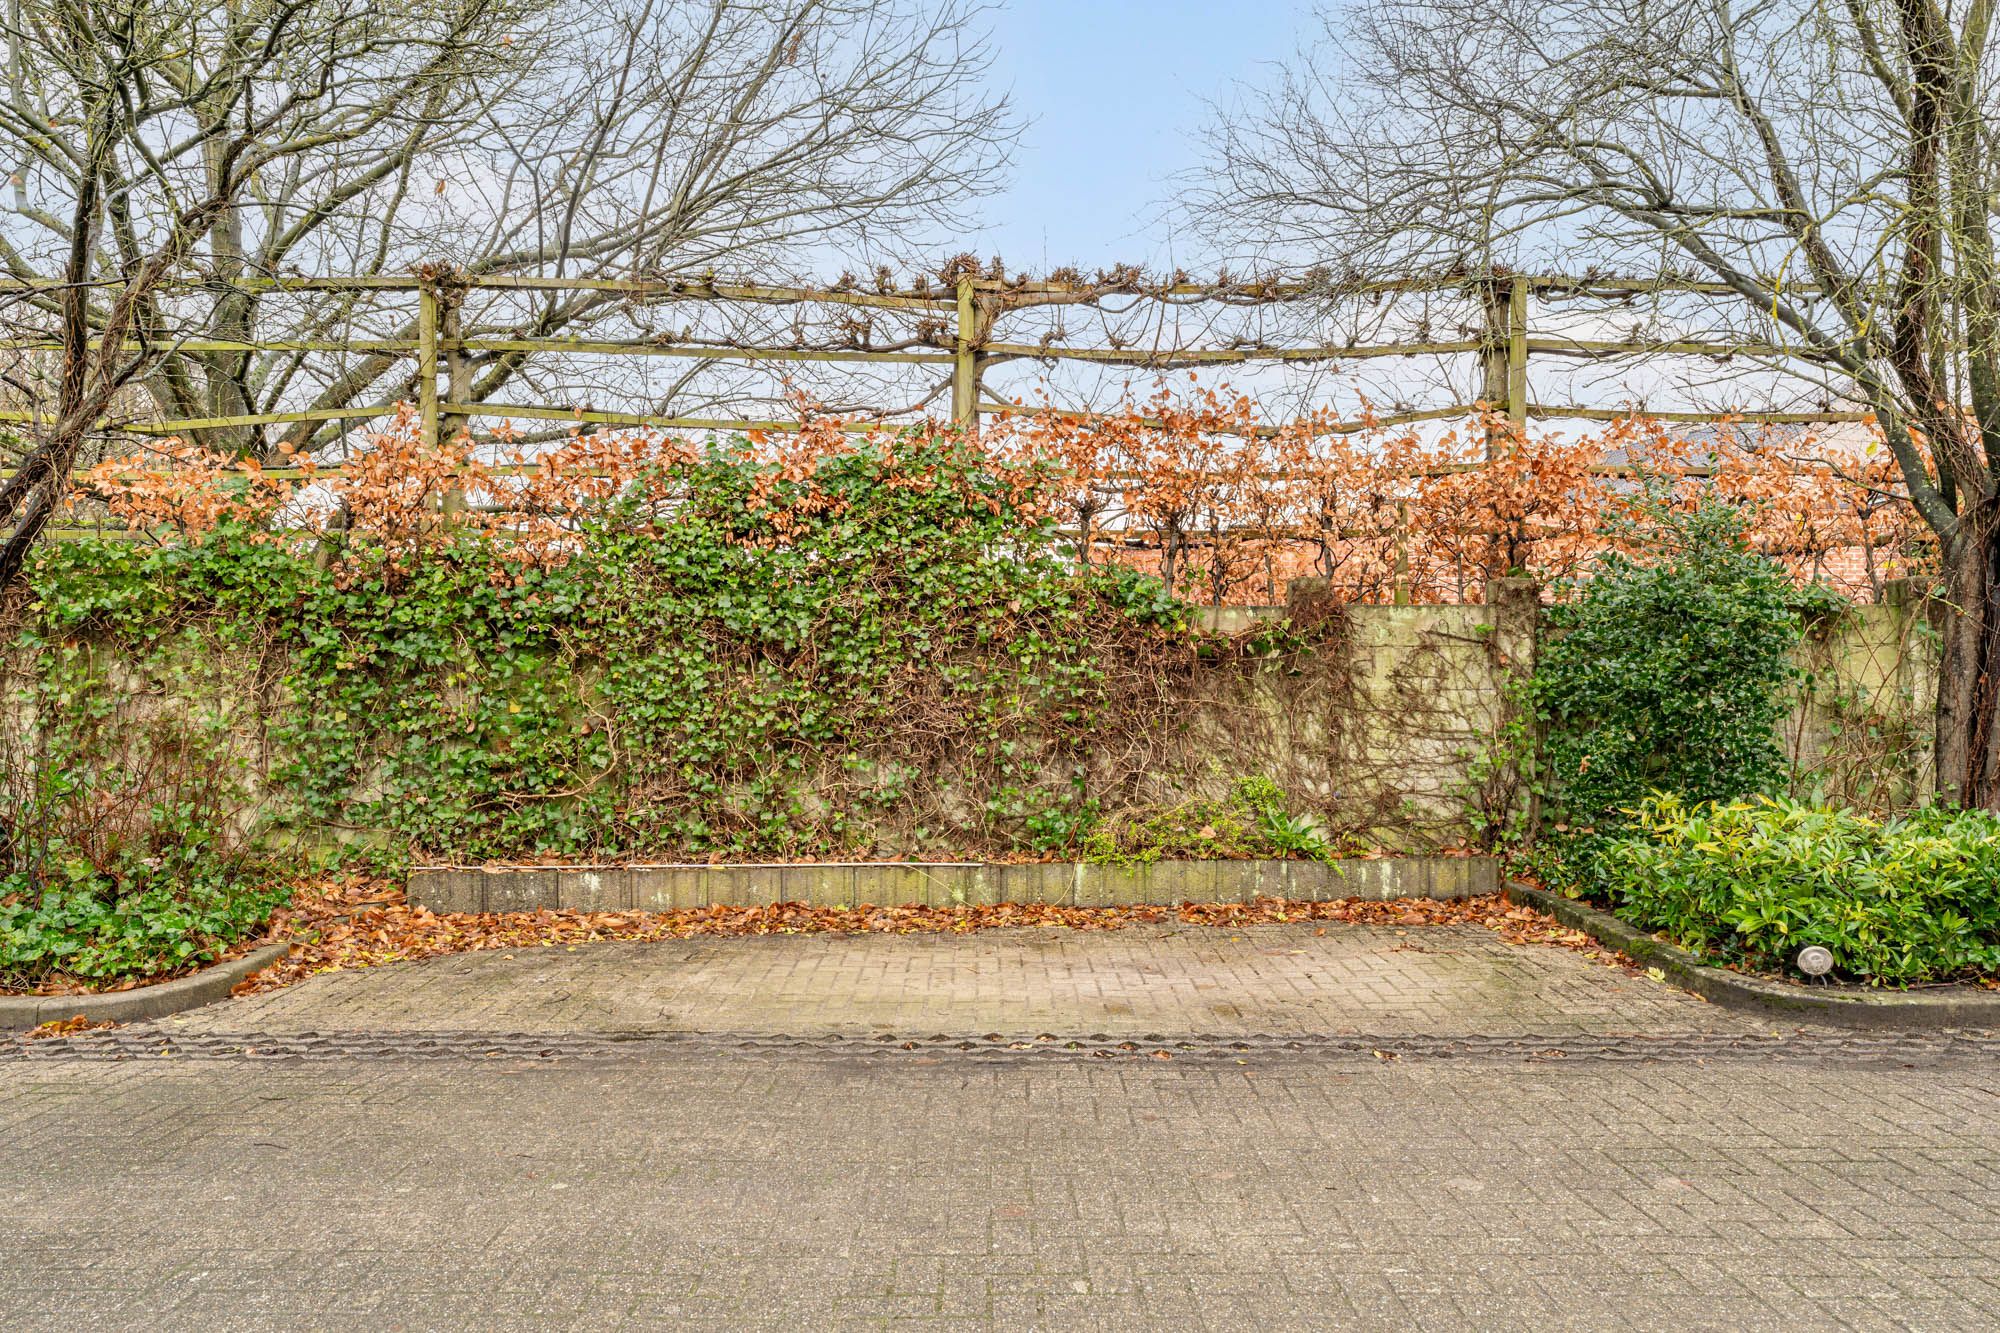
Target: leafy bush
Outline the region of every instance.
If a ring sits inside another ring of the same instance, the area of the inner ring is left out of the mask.
[[[1768,971],[1784,971],[1805,945],[1830,949],[1838,975],[1879,984],[1903,984],[2000,973],[2000,815],[1936,808],[1882,822],[1853,812],[1770,798],[1698,805],[1665,796],[1641,804],[1630,830],[1600,840],[1592,855],[1591,881],[1622,917],[1707,956]]]
[[[1568,828],[1613,828],[1651,792],[1668,792],[1692,802],[1776,791],[1788,772],[1776,731],[1797,674],[1791,654],[1802,638],[1805,612],[1828,595],[1799,592],[1778,565],[1747,547],[1744,515],[1733,506],[1710,502],[1684,512],[1663,504],[1643,506],[1647,525],[1627,542],[1653,554],[1649,562],[1614,553],[1603,557],[1594,576],[1553,607],[1530,692],[1545,732],[1542,765],[1550,818]]]

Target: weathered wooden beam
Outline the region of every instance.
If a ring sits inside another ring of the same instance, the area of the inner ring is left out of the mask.
[[[1538,418],[1571,418],[1599,421],[1621,421],[1640,418],[1680,424],[1724,424],[1735,422],[1758,424],[1832,424],[1869,422],[1875,419],[1872,412],[1840,412],[1660,411],[1636,408],[1614,409],[1530,402],[1527,407],[1528,415]]]
[[[194,338],[168,340],[157,339],[145,344],[129,338],[120,345],[126,351],[156,350],[166,352],[355,352],[397,354],[420,351],[420,339],[293,340],[281,339],[252,341]],[[45,351],[61,350],[61,341],[51,338],[0,339],[0,348]],[[103,346],[102,339],[90,338],[87,344],[94,348]]]
[[[444,410],[455,415],[565,421],[588,424],[718,431],[741,431],[796,432],[803,428],[799,420],[764,419],[710,418],[613,412],[534,405],[494,403],[444,403]],[[897,430],[917,423],[882,420],[873,422],[842,421],[841,429],[849,433],[865,434],[880,430]]]
[[[534,292],[589,291],[631,295],[641,299],[676,300],[751,301],[765,303],[816,303],[933,310],[950,308],[952,294],[915,291],[876,293],[839,289],[663,280],[559,278],[505,275],[465,275],[453,281],[469,290],[509,290]],[[422,289],[424,280],[412,273],[363,276],[252,277],[235,279],[225,285],[245,291],[349,292],[354,291],[408,292]],[[0,280],[0,294],[54,294],[64,289],[61,283]],[[216,284],[206,280],[185,280],[160,283],[161,291],[211,290]]]
[[[1528,362],[1531,350],[1529,334],[1529,283],[1525,277],[1516,277],[1510,283],[1506,319],[1508,337],[1505,368],[1505,408],[1510,421],[1518,428],[1525,424],[1527,417],[1528,389]]]
[[[445,345],[453,349],[474,352],[532,352],[689,358],[719,360],[805,362],[951,363],[955,358],[952,352],[833,350],[691,346],[638,341],[598,341],[578,339],[518,339],[477,337],[448,341]]]
[[[1114,348],[1086,348],[1035,343],[989,343],[982,349],[989,358],[1016,358],[1046,360],[1071,360],[1153,367],[1262,362],[1328,361],[1455,354],[1480,350],[1478,339],[1386,345],[1318,346],[1295,348],[1166,349]]]
[[[1595,358],[1634,355],[1688,355],[1715,358],[1732,358],[1738,356],[1799,360],[1824,360],[1825,354],[1808,349],[1756,342],[1725,342],[1673,339],[1661,341],[1628,340],[1624,341],[1580,339],[1539,334],[1526,340],[1526,351],[1535,353]]]
[[[335,421],[345,419],[365,420],[395,413],[403,404],[391,403],[289,412],[259,413],[232,416],[131,422],[105,421],[98,423],[96,430],[152,435],[169,435],[204,429],[254,425]],[[0,409],[0,422],[47,424],[53,418],[20,410]]]
[[[1464,417],[1476,410],[1471,404],[1382,415],[1371,419],[1337,423],[1326,428],[1326,434],[1348,434],[1412,423]],[[981,411],[1004,416],[1052,416],[1059,419],[1086,423],[1120,417],[1124,414],[1055,409],[1039,409],[1018,404],[990,402],[982,404]],[[1230,428],[1218,428],[1214,434],[1256,438],[1275,438],[1284,428],[1275,426],[1256,426],[1248,432]],[[1154,429],[1163,429],[1166,423],[1159,419],[1147,417],[1134,417],[1138,424]]]
[[[956,293],[950,289],[870,292],[855,289],[671,279],[556,278],[525,275],[464,274],[453,281],[471,290],[598,291],[661,300],[739,300],[784,303],[818,303],[939,310],[951,309]],[[1459,291],[1473,293],[1505,276],[1487,273],[1326,282],[1274,281],[1093,283],[973,279],[977,291],[996,295],[1069,296],[1085,301],[1112,294],[1278,301],[1335,297]],[[1631,278],[1520,274],[1535,294],[1613,297],[1654,294],[1741,296],[1727,283],[1681,278]],[[425,281],[410,273],[357,276],[311,275],[235,278],[224,285],[248,291],[414,291]],[[57,281],[0,280],[0,294],[55,294],[65,287]],[[1817,285],[1757,274],[1753,279],[1770,290],[1803,297],[1820,295]],[[206,278],[161,282],[162,291],[211,290],[217,285]]]
[[[966,429],[976,428],[979,412],[975,342],[977,338],[977,305],[973,282],[969,277],[961,277],[956,284],[956,313],[951,418],[955,424]]]

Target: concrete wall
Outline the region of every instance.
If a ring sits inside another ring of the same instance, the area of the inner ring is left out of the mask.
[[[1242,775],[1270,776],[1329,830],[1390,851],[1418,855],[1470,845],[1525,800],[1508,767],[1491,761],[1514,699],[1508,686],[1532,671],[1540,610],[1531,585],[1505,582],[1478,606],[1352,606],[1317,651],[1197,669],[1171,691],[1159,716],[1126,719],[1117,736],[1106,735],[1103,769],[1125,775],[1100,790],[1105,815],[1136,814],[1202,796],[1219,797]],[[1800,650],[1812,680],[1783,733],[1806,789],[1871,808],[1893,808],[1918,802],[1930,788],[1930,708],[1936,680],[1936,645],[1921,605],[1901,596],[1886,605],[1857,608],[1815,634]],[[179,710],[228,723],[245,788],[245,820],[277,805],[259,783],[273,761],[257,722],[281,704],[272,697],[175,702],[191,682],[269,682],[269,673],[246,669],[178,672],[171,680],[119,684],[155,725]],[[1217,615],[1216,630],[1238,634],[1285,610],[1231,608]],[[929,855],[973,845],[948,827],[932,846],[879,849],[871,856]],[[368,829],[345,828],[339,838],[372,837]]]
[[[1413,837],[1455,841],[1464,837],[1466,804],[1470,794],[1469,762],[1490,744],[1502,716],[1506,665],[1497,656],[1497,606],[1369,607],[1355,617],[1352,653],[1356,699],[1348,724],[1354,743],[1343,780],[1350,797],[1379,812],[1378,837],[1404,827]]]
[[[1940,667],[1940,639],[1930,625],[1927,606],[1911,596],[1908,583],[1891,583],[1886,603],[1856,607],[1806,639],[1798,659],[1807,676],[1799,704],[1783,730],[1786,748],[1798,769],[1801,791],[1869,809],[1888,812],[1920,804],[1934,791],[1934,712]]]
[[[1461,843],[1474,836],[1475,811],[1490,823],[1523,798],[1507,770],[1493,768],[1494,743],[1516,703],[1508,686],[1531,675],[1542,625],[1536,589],[1524,580],[1493,584],[1483,605],[1353,606],[1343,650],[1326,677],[1265,674],[1209,694],[1200,713],[1206,744],[1237,762],[1268,770],[1301,796],[1324,803],[1334,821],[1384,845],[1416,851]],[[1781,728],[1781,740],[1797,771],[1796,792],[1878,810],[1906,809],[1925,800],[1934,787],[1932,720],[1938,671],[1937,636],[1929,626],[1927,606],[1894,583],[1884,604],[1858,606],[1813,629],[1796,654],[1805,677],[1797,705]],[[1217,608],[1208,617],[1213,630],[1237,634],[1285,608]]]
[[[410,900],[437,912],[510,911],[561,908],[594,911],[661,911],[798,902],[821,906],[891,905],[964,906],[1010,902],[1090,907],[1191,902],[1241,902],[1264,896],[1308,900],[1417,897],[1453,899],[1498,891],[1497,863],[1489,857],[1409,857],[1349,860],[1331,864],[1291,861],[1164,861],[1148,865],[1108,866],[1071,862],[1007,865],[973,863],[758,865],[416,867],[407,881]]]
[[[1278,669],[1233,676],[1220,673],[1201,684],[1193,710],[1200,748],[1238,772],[1266,772],[1333,826],[1370,842],[1415,852],[1464,843],[1471,835],[1467,804],[1478,801],[1478,759],[1489,750],[1508,705],[1506,682],[1532,661],[1506,603],[1479,605],[1417,606],[1362,605],[1349,608],[1344,634],[1327,648],[1326,659],[1299,670]]]

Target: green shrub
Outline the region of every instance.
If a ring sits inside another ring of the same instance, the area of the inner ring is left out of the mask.
[[[1650,552],[1646,563],[1618,553],[1603,557],[1593,575],[1548,611],[1551,633],[1542,649],[1529,691],[1546,736],[1541,767],[1551,820],[1570,829],[1615,828],[1646,797],[1661,790],[1693,802],[1778,791],[1788,775],[1777,732],[1798,674],[1791,655],[1802,637],[1806,613],[1827,595],[1797,590],[1778,565],[1747,547],[1742,513],[1732,506],[1711,502],[1684,513],[1663,504],[1648,506],[1646,526],[1633,543]]]
[[[2000,973],[2000,816],[1934,807],[1906,817],[1880,821],[1849,811],[1772,798],[1693,805],[1665,795],[1640,805],[1630,830],[1598,840],[1590,860],[1590,881],[1622,917],[1704,955],[1766,971],[1785,971],[1805,945],[1822,945],[1833,953],[1837,975],[1878,984],[1904,984]]]

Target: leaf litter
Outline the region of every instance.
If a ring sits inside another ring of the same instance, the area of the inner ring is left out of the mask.
[[[1631,967],[1629,961],[1545,914],[1492,895],[1460,899],[1343,899],[1319,901],[1261,898],[1246,902],[1087,907],[1016,903],[978,906],[818,906],[795,902],[760,906],[715,906],[664,911],[582,911],[562,908],[512,912],[438,913],[410,903],[388,882],[356,878],[302,886],[293,903],[275,915],[267,940],[291,942],[290,956],[236,985],[235,995],[278,989],[310,976],[454,954],[613,942],[647,942],[722,937],[853,934],[967,934],[992,929],[1037,928],[1106,931],[1156,923],[1221,928],[1282,924],[1336,925],[1411,928],[1471,926],[1490,930],[1508,944],[1553,946],[1579,951],[1602,963]]]

